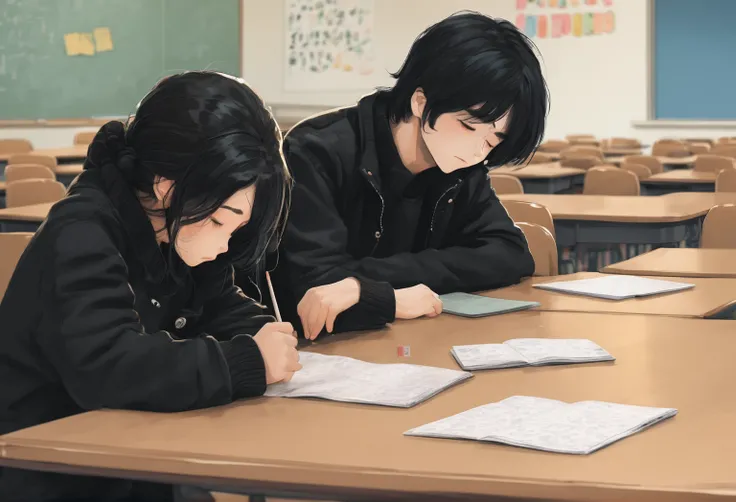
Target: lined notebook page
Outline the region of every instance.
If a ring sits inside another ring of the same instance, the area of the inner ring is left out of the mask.
[[[300,361],[304,368],[296,372],[290,382],[274,384],[267,388],[265,395],[271,397],[311,397],[329,400],[399,407],[411,407],[433,396],[447,388],[471,377],[470,373],[456,370],[407,364],[380,364],[370,363],[346,357],[308,352],[300,352]]]

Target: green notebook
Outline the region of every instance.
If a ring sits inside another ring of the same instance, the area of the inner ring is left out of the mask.
[[[455,315],[474,318],[494,315],[534,308],[541,305],[537,302],[519,301],[485,297],[483,296],[465,293],[452,293],[439,296],[443,303],[443,312]]]

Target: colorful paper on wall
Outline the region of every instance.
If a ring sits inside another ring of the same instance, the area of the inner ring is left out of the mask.
[[[600,12],[590,7],[604,5],[609,7],[613,5],[613,0],[517,0],[517,9],[524,12],[517,12],[516,26],[531,37],[548,38],[560,38],[566,36],[582,37],[586,36],[610,34],[614,32],[615,26],[615,13],[611,10]],[[566,13],[561,10],[570,8]]]

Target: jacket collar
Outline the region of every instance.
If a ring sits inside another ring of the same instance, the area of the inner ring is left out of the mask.
[[[85,166],[85,170],[76,180],[74,185],[82,186],[87,184],[95,186],[105,194],[119,215],[124,231],[127,235],[128,245],[145,269],[146,279],[157,284],[163,282],[167,274],[167,261],[156,239],[156,234],[146,212],[129,184],[115,166],[108,164],[98,168]]]

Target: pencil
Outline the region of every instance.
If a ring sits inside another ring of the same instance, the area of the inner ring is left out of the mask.
[[[272,283],[269,272],[266,272],[266,278],[268,287],[276,318],[277,322],[282,322],[282,319],[277,301],[275,295]]]

